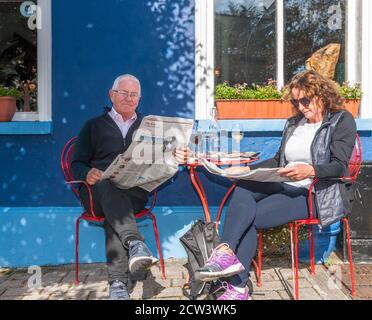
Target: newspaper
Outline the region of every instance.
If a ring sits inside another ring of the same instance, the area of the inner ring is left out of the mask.
[[[262,182],[288,182],[293,180],[287,177],[281,177],[278,172],[279,168],[261,168],[250,171],[250,172],[235,174],[228,173],[224,170],[220,168],[215,164],[203,158],[199,160],[208,171],[213,174],[220,175],[226,177],[230,179],[247,180]]]
[[[173,155],[173,151],[177,148],[184,148],[189,142],[193,127],[194,121],[189,119],[157,116],[150,115],[143,119],[140,126],[134,134],[132,143],[127,150],[116,158],[103,174],[102,179],[109,179],[118,187],[122,189],[129,189],[135,187],[139,187],[149,192],[153,191],[159,186],[174,176],[178,171],[178,164]]]

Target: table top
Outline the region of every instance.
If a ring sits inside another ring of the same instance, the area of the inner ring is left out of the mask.
[[[195,167],[204,165],[197,159],[204,158],[213,163],[217,165],[223,166],[240,165],[238,164],[245,165],[259,160],[259,153],[251,152],[245,152],[247,153],[235,154],[230,154],[222,153],[219,155],[215,154],[206,158],[205,155],[198,155],[198,157],[190,157],[187,164],[184,166],[193,166]]]

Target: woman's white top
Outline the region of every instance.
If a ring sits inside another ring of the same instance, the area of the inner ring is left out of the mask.
[[[292,135],[288,141],[285,148],[285,157],[288,163],[287,167],[293,166],[297,164],[308,164],[312,165],[311,146],[314,139],[316,133],[323,123],[321,122],[313,124],[305,123],[297,127]],[[293,186],[306,188],[309,189],[313,181],[310,177],[306,179],[301,181],[288,182],[284,182]]]

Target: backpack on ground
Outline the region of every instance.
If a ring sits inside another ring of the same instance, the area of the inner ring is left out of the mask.
[[[219,243],[220,239],[215,227],[215,223],[207,223],[204,221],[198,220],[180,239],[181,243],[186,251],[188,257],[188,261],[185,267],[186,267],[189,273],[189,282],[184,285],[183,292],[184,295],[191,300],[195,300],[203,294],[210,294],[216,284],[213,282],[203,282],[195,279],[195,271],[199,268],[205,265],[213,250]]]

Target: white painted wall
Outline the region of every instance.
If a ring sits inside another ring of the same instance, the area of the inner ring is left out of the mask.
[[[363,0],[362,5],[362,19],[363,23],[362,30],[362,87],[364,94],[362,103],[361,114],[361,118],[366,119],[372,119],[372,34],[371,36],[372,28],[372,0]]]

